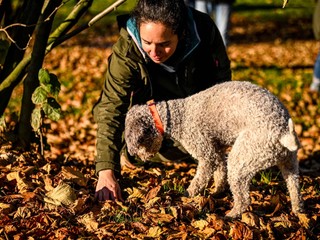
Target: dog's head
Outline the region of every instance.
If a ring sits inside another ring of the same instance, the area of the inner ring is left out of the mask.
[[[163,138],[162,134],[158,130],[155,126],[153,119],[150,113],[146,112],[146,114],[140,114],[136,111],[138,107],[134,106],[129,111],[127,114],[125,124],[125,140],[127,145],[128,153],[133,156],[133,155],[137,155],[141,160],[145,161],[153,158],[156,153],[160,150]]]

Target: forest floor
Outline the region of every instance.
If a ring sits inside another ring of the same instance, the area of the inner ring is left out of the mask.
[[[320,239],[320,98],[318,93],[310,92],[308,88],[311,81],[314,61],[320,46],[313,38],[310,19],[289,19],[285,22],[267,20],[261,21],[241,17],[235,14],[232,18],[228,51],[232,65],[233,79],[251,81],[265,87],[278,96],[289,110],[296,124],[296,129],[302,146],[299,151],[301,191],[305,205],[305,214],[295,216],[291,211],[291,205],[286,186],[278,169],[274,168],[263,171],[254,177],[250,193],[251,205],[241,218],[233,220],[225,219],[225,215],[232,207],[233,201],[230,190],[217,197],[212,195],[213,187],[208,188],[203,195],[187,199],[183,194],[195,173],[196,162],[177,162],[151,163],[136,166],[132,169],[123,166],[121,183],[125,202],[95,202],[94,191],[97,179],[94,170],[96,128],[91,111],[99,96],[107,66],[107,58],[111,51],[111,47],[118,35],[114,27],[110,27],[104,34],[90,30],[81,34],[54,50],[46,57],[45,66],[49,71],[57,75],[62,84],[59,100],[63,111],[63,118],[57,122],[46,121],[48,127],[44,133],[50,147],[43,156],[39,156],[37,144],[33,145],[31,152],[22,151],[14,146],[16,138],[12,131],[16,121],[15,113],[21,94],[21,88],[16,90],[13,97],[12,105],[6,114],[7,127],[0,132],[0,239],[258,239]]]

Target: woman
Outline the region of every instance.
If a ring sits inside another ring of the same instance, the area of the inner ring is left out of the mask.
[[[186,97],[220,82],[231,80],[230,63],[219,31],[209,16],[187,7],[183,0],[139,0],[130,17],[122,17],[118,19],[120,31],[120,37],[113,47],[113,51],[108,60],[108,70],[100,99],[94,109],[95,120],[98,124],[96,167],[98,178],[95,197],[99,200],[122,200],[120,187],[117,181],[120,171],[120,154],[127,155],[122,135],[124,128],[125,115],[132,104],[143,104],[150,99],[163,100]]]

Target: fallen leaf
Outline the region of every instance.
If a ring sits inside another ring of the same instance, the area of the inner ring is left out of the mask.
[[[71,186],[65,183],[62,183],[52,190],[53,191],[48,192],[44,198],[44,201],[51,204],[58,206],[62,205],[67,206],[69,206],[73,204],[76,199],[76,195],[74,191]]]
[[[203,230],[207,225],[208,227],[208,222],[205,220],[201,219],[201,220],[192,221],[191,224],[192,226],[198,229]]]
[[[90,212],[88,213],[78,217],[77,220],[80,223],[84,225],[89,232],[93,232],[97,230],[99,225],[94,216],[92,212]]]
[[[70,167],[64,167],[63,165],[61,172],[65,179],[70,180],[75,183],[79,185],[79,186],[86,187],[87,185],[87,180],[81,172],[74,169]]]
[[[258,228],[260,227],[260,223],[259,218],[258,216],[250,212],[246,212],[242,214],[241,221],[245,223],[249,226]]]
[[[238,222],[235,222],[235,223],[231,225],[230,234],[231,238],[237,240],[249,239],[253,239],[253,233],[251,229],[242,223]]]
[[[159,226],[155,226],[157,227],[150,227],[147,234],[147,237],[157,238],[160,237],[163,232]]]
[[[297,215],[299,219],[299,221],[301,224],[303,226],[307,229],[309,229],[310,225],[310,218],[306,215],[308,214],[302,213],[298,213]]]
[[[158,187],[153,188],[149,191],[145,197],[145,202],[150,202],[148,201],[156,197],[160,191],[161,190],[161,186],[156,186]]]

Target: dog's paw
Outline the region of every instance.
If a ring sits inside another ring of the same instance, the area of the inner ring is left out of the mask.
[[[185,193],[185,196],[188,197],[193,197],[197,195],[198,193],[198,192],[194,190],[189,187]]]
[[[237,218],[241,216],[241,213],[233,209],[227,213],[226,216],[228,218],[233,218],[231,219]]]

